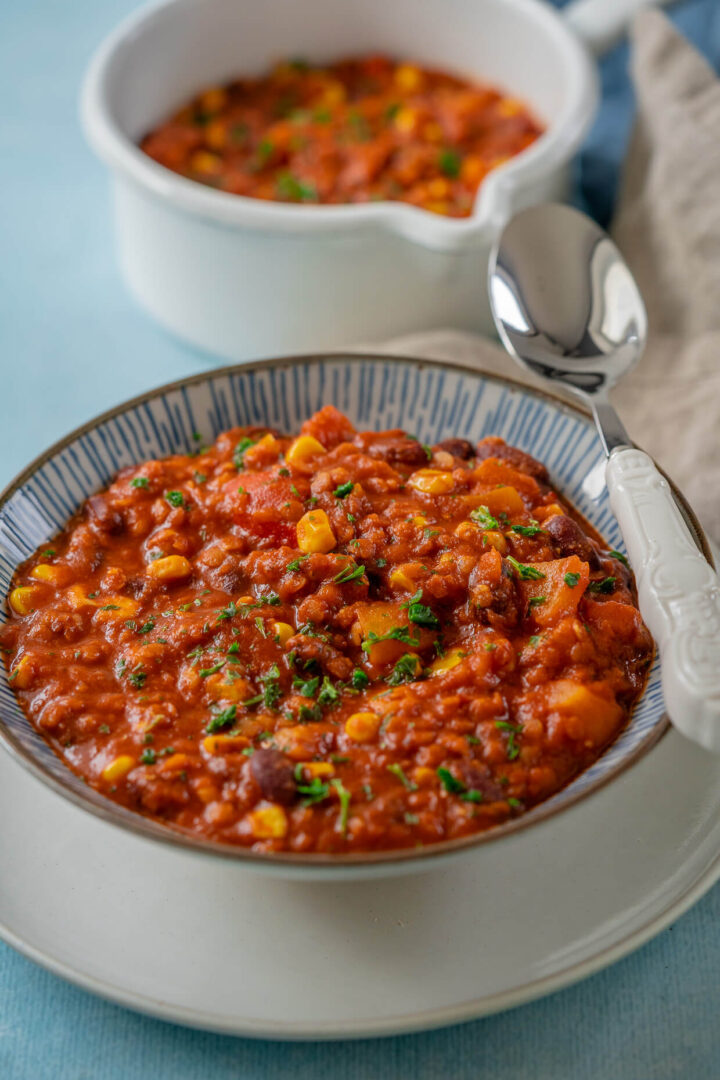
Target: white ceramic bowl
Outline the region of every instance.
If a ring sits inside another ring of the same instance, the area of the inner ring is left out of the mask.
[[[231,359],[331,347],[436,326],[489,330],[491,325],[484,286],[490,245],[511,213],[531,203],[562,200],[568,193],[570,163],[592,121],[597,101],[597,77],[592,59],[564,18],[539,0],[365,0],[361,3],[313,0],[167,0],[133,14],[102,44],[91,63],[82,93],[82,114],[87,138],[112,172],[120,262],[132,293],[161,323],[191,343]],[[299,206],[261,201],[220,192],[186,179],[157,164],[137,147],[138,139],[201,88],[242,74],[261,74],[277,58],[298,55],[319,62],[373,51],[407,57],[489,82],[528,102],[548,128],[535,144],[487,176],[469,218],[452,220],[399,202],[346,206]],[[598,27],[592,15],[610,0],[583,1],[576,24],[589,37]]]
[[[195,430],[209,443],[223,430],[237,424],[267,424],[291,433],[322,404],[334,403],[360,428],[376,430],[402,426],[430,444],[453,435],[475,440],[496,433],[546,462],[557,488],[571,499],[614,548],[624,548],[606,493],[596,502],[585,497],[582,480],[603,454],[590,416],[540,391],[464,368],[424,361],[364,355],[292,358],[205,373],[147,393],[95,419],[62,440],[34,462],[0,496],[0,593],[7,593],[14,570],[40,546],[48,543],[89,495],[110,483],[119,468],[151,458],[194,449]],[[0,741],[36,776],[84,809],[147,838],[211,856],[229,858],[241,866],[309,879],[384,876],[435,867],[440,860],[473,852],[541,822],[602,786],[648,751],[667,728],[660,682],[660,664],[656,659],[646,689],[630,721],[610,748],[569,786],[521,817],[487,832],[418,849],[342,856],[253,853],[247,848],[207,843],[145,818],[103,797],[69,770],[26,719],[0,664]],[[698,542],[704,543],[701,531],[688,511]]]

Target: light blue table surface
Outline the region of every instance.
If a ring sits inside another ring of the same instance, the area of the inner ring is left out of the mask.
[[[181,1080],[363,1078],[562,1080],[713,1080],[720,1075],[720,886],[716,888],[688,914],[639,952],[579,985],[522,1008],[470,1024],[421,1035],[339,1044],[280,1044],[207,1035],[136,1015],[77,990],[0,944],[0,1079],[5,1080]],[[168,338],[134,306],[120,282],[114,260],[105,174],[84,145],[75,114],[80,73],[97,41],[134,5],[128,0],[4,0],[0,6],[0,428],[0,486],[49,443],[85,419],[146,388],[211,364],[210,360]],[[578,200],[606,222],[632,113],[625,46],[617,48],[603,63],[604,107],[578,167]],[[720,66],[720,3],[716,0],[695,0],[678,5],[673,16],[684,31]]]

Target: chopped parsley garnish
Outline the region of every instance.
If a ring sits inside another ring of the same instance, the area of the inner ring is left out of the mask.
[[[205,678],[214,674],[218,673],[225,665],[226,661],[222,661],[217,663],[211,667],[207,668],[203,668],[199,670],[199,675],[201,678]]]
[[[57,554],[56,550],[52,548],[48,548],[42,553],[44,558],[45,557],[51,558]]]
[[[417,791],[417,784],[409,780],[401,766],[396,763],[387,766],[387,771],[397,777],[405,788],[410,791]]]
[[[278,471],[277,476],[285,478],[290,476],[290,470],[285,467],[281,467]],[[295,494],[298,494],[293,484],[290,490],[293,490]]]
[[[235,603],[231,601],[226,607],[222,609],[217,618],[217,622],[232,618],[238,614],[238,609]]]
[[[372,645],[389,640],[395,640],[415,646],[420,645],[420,638],[411,636],[411,629],[408,625],[401,627],[394,627],[387,633],[383,635],[378,635],[374,632],[370,631],[367,638],[362,641],[361,647],[364,652],[369,652]]]
[[[319,777],[313,777],[310,783],[299,783],[298,780],[303,778],[297,774],[303,770],[301,764],[296,771],[296,783],[298,793],[304,797],[301,805],[306,808],[326,799],[329,795],[330,791],[328,784],[323,782]]]
[[[317,704],[311,707],[303,705],[298,709],[298,722],[305,723],[316,722],[322,720],[322,708]]]
[[[149,485],[149,479],[144,476],[136,476],[130,481],[131,487],[138,489],[148,489]]]
[[[538,595],[530,598],[528,604],[528,611],[530,611],[536,607],[540,606],[546,602],[547,597],[543,595]]]
[[[354,580],[358,580],[363,577],[365,570],[365,566],[357,566],[353,563],[349,563],[332,579],[339,584],[347,583]]]
[[[207,475],[198,471],[194,471],[193,478],[196,484],[201,485],[207,482]]]
[[[460,173],[462,159],[459,153],[452,149],[443,149],[438,156],[438,166],[444,175],[454,179],[458,177]]]
[[[128,675],[128,679],[131,685],[136,689],[140,689],[144,686],[147,676],[147,674],[139,663]]]
[[[588,586],[588,591],[591,592],[601,594],[610,594],[614,591],[616,580],[615,576],[610,576],[598,581],[591,581]]]
[[[147,765],[152,765],[156,763],[157,756],[155,750],[149,748],[144,750],[140,758],[140,763]]]
[[[151,616],[143,626],[139,628],[137,632],[140,634],[145,634],[150,632],[154,629],[155,625],[155,619]]]
[[[339,778],[335,778],[329,781],[338,793],[341,809],[339,820],[340,831],[346,836],[351,798],[350,793]]]
[[[530,636],[529,642],[532,647],[537,647],[541,640],[541,636],[537,635]]]
[[[104,611],[116,610],[120,610],[119,605],[113,604],[109,604],[101,606],[99,610]]]
[[[546,532],[537,525],[524,526],[520,525],[511,525],[511,531],[526,537],[533,537],[540,533]]]
[[[262,617],[259,616],[254,619],[254,623],[257,629],[264,638],[267,638],[267,632],[265,628],[264,622]]]
[[[247,708],[255,706],[263,701],[263,694],[258,694],[254,696],[241,702],[242,706]]]
[[[206,728],[206,733],[213,734],[226,728],[232,725],[236,718],[237,710],[237,706],[233,704],[221,710],[211,709],[213,714]]]
[[[516,798],[512,797],[508,797],[506,801],[511,808],[516,809],[521,808],[522,804],[520,800]]]
[[[232,642],[229,646],[227,650],[227,655],[234,655],[240,652],[239,644],[236,642]]]
[[[299,571],[301,568],[301,562],[309,558],[311,556],[308,554],[304,554],[295,559],[288,563],[286,567],[286,571]]]
[[[446,768],[441,767],[437,769],[437,774],[446,791],[450,794],[457,794],[464,801],[477,803],[482,801],[483,795],[481,791],[474,789],[469,789]]]
[[[573,572],[569,572],[564,575],[564,580],[566,585],[570,588],[576,587],[580,579],[580,574]]]
[[[438,618],[429,607],[421,603],[422,595],[422,589],[419,589],[408,601],[401,606],[407,609],[410,621],[416,625],[433,629],[438,629],[440,625]]]
[[[282,693],[279,681],[280,676],[280,672],[277,664],[273,664],[267,673],[260,680],[263,686],[263,693],[262,698],[264,706],[271,710],[275,710]]]
[[[361,668],[355,668],[351,677],[351,684],[355,689],[360,690],[365,689],[369,684],[369,677]]]
[[[543,579],[546,577],[545,573],[539,570],[535,566],[521,563],[512,556],[507,556],[507,560],[515,570],[521,580],[534,580]]]
[[[614,549],[609,551],[610,556],[622,562],[625,566],[629,565],[627,557],[622,553]]]
[[[416,677],[419,664],[418,657],[414,654],[404,654],[397,662],[391,673],[386,680],[390,686],[397,686],[407,682],[413,681]]]
[[[381,557],[381,558],[376,559],[376,565],[378,568],[382,568],[387,564],[387,560],[386,559]]]
[[[320,680],[319,675],[306,681],[296,676],[293,681],[293,686],[301,696],[313,698],[317,691]]]
[[[250,447],[254,445],[254,441],[247,437],[243,437],[236,445],[233,455],[233,462],[238,470],[244,468],[244,454]]]
[[[507,721],[499,720],[495,722],[495,727],[499,730],[508,731],[507,752],[508,760],[514,760],[519,755],[520,750],[516,742],[516,736],[522,732],[522,725],[515,725]]]
[[[165,493],[165,497],[169,504],[176,508],[184,507],[184,497],[182,492],[177,490],[173,490]]]
[[[340,695],[327,676],[324,676],[318,697],[318,703],[322,706],[326,706],[334,704],[339,699]]]
[[[334,492],[335,496],[340,499],[344,499],[353,490],[354,482],[350,481],[342,484],[337,487]]]
[[[283,172],[277,177],[276,186],[278,195],[283,199],[300,202],[317,201],[318,196],[316,187],[312,184],[304,182],[299,179],[289,172]]]
[[[101,724],[98,729],[99,733],[104,734],[109,734],[111,730],[108,724]]]
[[[488,507],[484,505],[480,505],[471,511],[470,515],[470,519],[483,528],[488,529],[499,529],[498,521],[490,512]]]

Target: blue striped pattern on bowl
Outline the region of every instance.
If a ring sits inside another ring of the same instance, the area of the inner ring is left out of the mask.
[[[169,454],[191,452],[197,445],[196,432],[208,442],[233,425],[267,424],[292,434],[308,416],[330,402],[346,413],[357,427],[371,429],[404,428],[430,444],[454,435],[475,441],[492,433],[527,451],[547,465],[555,485],[603,535],[611,548],[623,550],[622,538],[605,494],[595,503],[584,495],[581,484],[589,470],[601,460],[602,451],[592,422],[579,411],[517,384],[444,365],[401,359],[337,356],[272,362],[248,368],[216,370],[179,384],[154,391],[92,422],[54,448],[11,487],[0,507],[0,588],[5,596],[15,568],[57,533],[87,497],[110,483],[119,468]],[[519,825],[573,802],[619,771],[655,740],[666,724],[660,680],[660,666],[656,658],[644,694],[627,727],[609,749],[568,787],[518,821]],[[138,816],[104,799],[72,774],[28,723],[17,704],[3,667],[0,676],[0,734],[22,760],[54,785],[104,815],[137,827]],[[173,835],[153,822],[143,822],[142,830]]]

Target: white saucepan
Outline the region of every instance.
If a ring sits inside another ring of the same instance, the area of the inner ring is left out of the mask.
[[[82,92],[82,116],[88,140],[112,172],[120,260],[128,285],[143,306],[167,328],[199,347],[232,359],[332,347],[440,325],[490,331],[491,325],[484,285],[490,246],[508,216],[528,204],[567,197],[570,163],[592,122],[598,99],[596,68],[587,47],[602,49],[621,32],[631,12],[648,0],[578,0],[561,14],[540,0],[361,0],[165,0],[134,13],[100,46],[91,63]],[[262,72],[277,59],[289,56],[323,61],[380,51],[487,81],[528,103],[548,128],[530,148],[491,173],[482,185],[471,217],[453,220],[398,202],[342,206],[301,206],[261,201],[220,192],[188,180],[158,165],[137,148],[139,138],[204,86]]]

